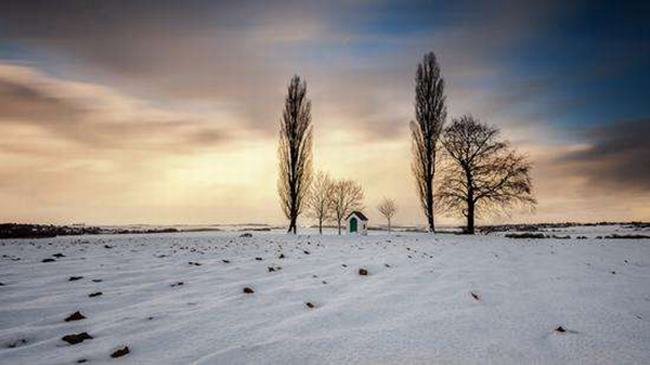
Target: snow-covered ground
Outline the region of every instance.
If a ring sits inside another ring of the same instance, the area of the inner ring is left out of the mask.
[[[650,363],[650,240],[566,239],[507,239],[497,235],[468,237],[448,234],[391,234],[372,232],[368,237],[301,235],[294,237],[278,232],[253,232],[251,237],[239,237],[241,232],[198,232],[171,234],[85,236],[32,240],[0,240],[0,364],[71,364],[83,359],[88,363],[177,364],[342,364],[419,363],[464,364],[485,363],[508,364],[646,364]],[[63,341],[62,336],[84,332],[93,337],[73,346]],[[112,359],[111,353],[126,344],[131,353]],[[78,310],[87,319],[65,322],[64,318]],[[595,227],[590,237],[603,234],[603,227]],[[242,293],[245,286],[254,289],[254,294]],[[367,276],[358,275],[360,267],[369,271]],[[577,230],[587,235],[589,227]]]

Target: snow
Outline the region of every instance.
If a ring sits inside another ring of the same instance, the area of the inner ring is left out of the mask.
[[[603,233],[600,226],[586,239],[505,239],[499,234],[474,237],[444,234],[370,232],[370,236],[302,235],[295,237],[279,232],[253,232],[251,237],[239,237],[241,232],[202,232],[138,235],[81,236],[34,240],[0,240],[0,362],[1,364],[72,364],[83,358],[92,363],[155,364],[328,364],[431,363],[458,364],[492,363],[507,364],[535,363],[650,364],[650,239],[616,240],[592,238]],[[94,338],[75,345],[64,343],[60,337],[86,331]],[[109,354],[127,344],[131,353],[113,360]],[[88,319],[67,322],[63,319],[78,310]],[[53,262],[40,262],[58,252],[66,255]],[[243,294],[243,287],[253,287],[255,294]],[[357,275],[360,268],[368,269],[369,276]],[[564,334],[554,331],[559,325],[568,330]],[[87,294],[100,291],[104,294],[91,298]],[[69,281],[70,276],[83,276],[81,280]],[[270,273],[268,267],[283,268]],[[581,235],[591,228],[580,227]]]

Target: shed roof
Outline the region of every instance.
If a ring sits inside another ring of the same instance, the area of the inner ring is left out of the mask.
[[[352,211],[346,218],[347,221],[352,215],[356,215],[358,217],[362,220],[364,221],[368,221],[368,219],[362,212],[358,211]]]

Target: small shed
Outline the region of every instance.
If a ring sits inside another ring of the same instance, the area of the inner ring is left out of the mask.
[[[362,212],[358,211],[352,211],[346,219],[347,223],[347,230],[349,234],[358,234],[367,235],[367,231],[368,219]]]

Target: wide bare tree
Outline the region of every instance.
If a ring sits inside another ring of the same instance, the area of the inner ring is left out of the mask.
[[[330,197],[331,197],[332,211],[333,219],[336,221],[339,235],[341,234],[342,221],[354,210],[361,210],[363,206],[364,193],[361,185],[351,180],[339,180],[334,183]]]
[[[429,232],[435,232],[434,207],[434,180],[436,169],[436,156],[438,149],[438,141],[447,116],[446,105],[446,98],[444,92],[444,83],[435,54],[432,52],[425,55],[422,61],[418,66],[415,79],[415,121],[410,122],[412,141],[412,152],[413,156],[412,169],[416,182],[418,196],[427,221]]]
[[[280,131],[278,152],[279,160],[279,173],[278,190],[283,211],[289,222],[288,232],[297,233],[297,220],[303,209],[308,195],[312,176],[312,138],[311,115],[311,102],[306,96],[307,89],[306,82],[301,80],[296,74],[289,83],[283,114],[280,125]]]
[[[323,223],[332,217],[332,202],[331,198],[333,187],[333,182],[329,175],[321,171],[319,171],[315,176],[311,186],[310,192],[307,203],[308,207],[308,215],[318,221],[318,225],[319,233],[322,234]]]
[[[464,232],[474,234],[475,215],[499,212],[517,205],[531,207],[537,203],[532,194],[532,182],[530,177],[531,165],[526,158],[511,147],[508,142],[500,139],[499,129],[484,124],[470,116],[465,115],[453,121],[449,127],[445,128],[442,143],[445,152],[445,156],[436,196],[442,210],[463,215],[468,221]]]
[[[393,199],[383,198],[383,200],[378,204],[377,209],[387,220],[389,234],[391,231],[391,219],[396,213],[398,209],[397,205]]]

